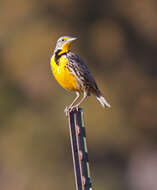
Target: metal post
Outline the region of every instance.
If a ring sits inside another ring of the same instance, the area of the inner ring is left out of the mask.
[[[75,177],[76,187],[77,190],[92,190],[91,183],[90,173],[89,168],[88,158],[88,154],[86,142],[86,137],[84,124],[83,119],[83,112],[81,108],[77,109],[79,110],[74,110],[70,112],[69,112],[68,116],[69,120],[69,124],[70,136],[72,151],[73,160]]]

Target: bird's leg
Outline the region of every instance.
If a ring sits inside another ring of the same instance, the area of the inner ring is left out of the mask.
[[[80,93],[76,91],[76,97],[70,105],[71,106],[66,107],[64,111],[66,114],[67,116],[69,109],[70,111],[73,105],[78,99],[80,97]]]
[[[79,107],[82,102],[87,98],[88,94],[85,92],[84,91],[83,97],[80,101],[79,103],[74,106],[70,107],[70,109],[72,109],[76,108],[78,110]]]
[[[80,93],[76,91],[76,97],[73,101],[69,107],[70,109],[73,105],[77,100],[80,96]]]

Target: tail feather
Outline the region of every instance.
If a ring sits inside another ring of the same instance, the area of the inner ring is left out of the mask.
[[[98,100],[102,107],[109,107],[110,109],[111,106],[107,101],[101,94],[100,96],[96,96],[97,101]]]

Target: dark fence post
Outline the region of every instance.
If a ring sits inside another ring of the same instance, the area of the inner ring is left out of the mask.
[[[86,136],[84,124],[83,119],[83,112],[81,108],[77,109],[79,110],[74,110],[68,113],[70,136],[72,151],[73,160],[75,177],[76,187],[77,190],[92,190],[92,185],[90,175],[89,165],[88,158],[88,154],[86,142]]]

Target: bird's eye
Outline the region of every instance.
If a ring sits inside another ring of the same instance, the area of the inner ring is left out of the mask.
[[[65,41],[64,38],[61,40],[62,42]]]

